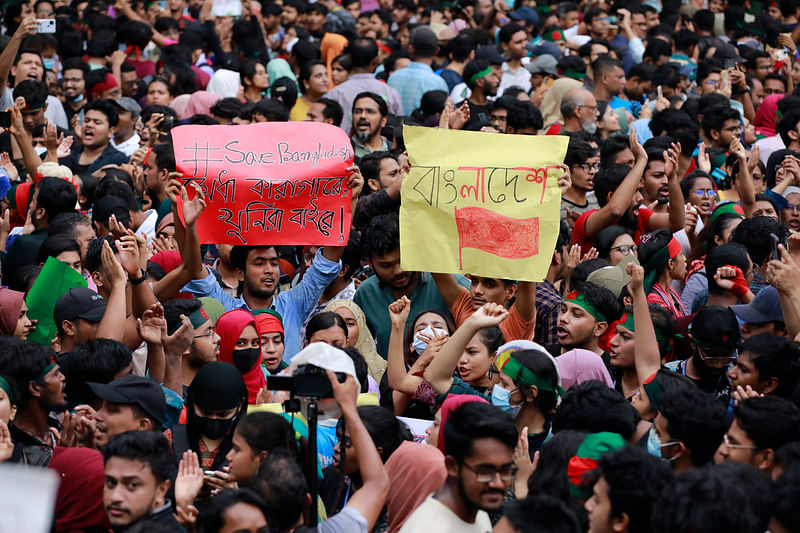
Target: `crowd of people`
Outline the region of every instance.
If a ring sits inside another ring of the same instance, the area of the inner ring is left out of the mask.
[[[452,0],[165,0],[5,0],[2,4],[0,123],[0,464],[0,481],[7,468],[54,470],[59,480],[52,516],[53,532],[459,532],[550,533],[800,532],[800,160],[800,1],[716,0]],[[474,135],[562,135],[569,140],[559,179],[561,206],[555,250],[542,250],[550,266],[540,283],[523,271],[506,280],[473,274],[403,271],[399,216],[403,179],[411,170],[403,138],[404,125],[479,132]],[[205,244],[197,223],[211,199],[176,166],[171,130],[177,126],[314,121],[341,127],[351,139],[355,161],[346,178],[353,203],[351,235],[340,246]]]

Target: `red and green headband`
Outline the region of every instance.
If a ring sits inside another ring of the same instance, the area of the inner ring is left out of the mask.
[[[585,295],[580,291],[571,291],[565,300],[571,303],[577,305],[582,308],[595,318],[598,322],[608,322],[608,320],[602,312],[601,312],[585,298]]]
[[[524,366],[512,353],[500,366],[500,370],[517,383],[526,386],[536,386],[538,389],[546,391],[554,391],[558,396],[562,396],[565,392],[563,388],[557,384],[553,384],[538,376],[528,368]]]
[[[570,482],[570,491],[573,497],[582,498],[587,496],[586,490],[590,488],[588,484],[588,474],[597,468],[599,460],[604,454],[615,451],[625,446],[625,441],[619,434],[610,432],[600,432],[587,435],[577,452],[569,461],[567,474]]]
[[[556,28],[542,33],[542,39],[552,42],[560,41],[565,39],[564,34],[562,30]]]

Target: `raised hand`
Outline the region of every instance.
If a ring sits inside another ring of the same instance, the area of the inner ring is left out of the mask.
[[[142,340],[149,344],[161,344],[162,340],[162,332],[165,322],[164,313],[164,309],[160,302],[152,305],[149,309],[145,310],[140,319],[137,319],[137,331]]]
[[[480,329],[497,326],[508,316],[508,311],[504,306],[493,303],[487,303],[473,313],[468,320],[476,327]]]
[[[195,192],[195,197],[191,200],[188,199],[188,195],[185,187],[180,188],[181,199],[183,208],[184,223],[188,226],[194,226],[207,205],[201,189],[197,183],[192,183],[192,186]]]
[[[407,296],[403,296],[388,306],[391,321],[393,325],[405,326],[407,320],[410,312],[411,303]]]
[[[364,183],[364,179],[359,167],[355,164],[346,169],[349,173],[348,180],[348,186],[351,190],[352,196],[354,200],[359,197],[363,189]]]
[[[629,289],[631,293],[639,291],[643,291],[643,287],[644,269],[643,267],[632,262],[631,262],[626,265],[626,269],[627,273],[631,276],[631,280],[629,283]]]
[[[204,474],[201,468],[197,454],[191,450],[185,451],[178,467],[178,473],[176,478],[174,491],[175,495],[176,505],[180,508],[187,509],[193,502],[202,489],[204,481]]]

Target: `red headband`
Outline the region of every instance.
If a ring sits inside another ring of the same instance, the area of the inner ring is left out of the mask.
[[[119,86],[119,85],[115,77],[110,73],[108,73],[103,81],[98,83],[93,86],[91,90],[91,94],[99,94]]]
[[[682,247],[680,243],[673,237],[668,245],[669,256],[673,259],[677,257],[680,252],[682,251]]]

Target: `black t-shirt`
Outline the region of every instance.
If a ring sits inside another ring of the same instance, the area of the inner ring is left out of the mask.
[[[491,125],[490,118],[491,104],[479,105],[474,104],[468,100],[466,100],[470,113],[470,117],[462,129],[465,130],[479,130],[484,125]],[[464,102],[460,102],[455,107],[457,110]]]

